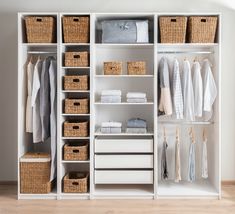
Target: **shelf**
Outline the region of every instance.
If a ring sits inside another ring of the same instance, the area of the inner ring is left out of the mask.
[[[90,93],[90,90],[85,90],[87,91],[83,90],[62,90],[62,93]]]
[[[95,75],[96,78],[152,78],[155,76],[153,75]]]
[[[34,47],[38,46],[41,47],[57,47],[57,43],[24,43],[22,44],[23,46]]]
[[[90,160],[82,161],[70,161],[62,160],[61,162],[65,164],[68,163],[76,163],[74,164],[79,163],[90,163]]]
[[[107,103],[95,102],[95,105],[153,105],[154,103],[153,102],[139,103],[129,103],[125,102],[117,103]]]
[[[90,114],[67,114],[63,113],[62,116],[90,116]]]
[[[90,137],[63,137],[60,139],[65,140],[74,140],[72,139],[77,140],[81,140],[79,139],[83,140],[90,139]]]
[[[209,125],[214,124],[214,122],[206,121],[186,121],[178,120],[180,121],[174,120],[158,120],[158,123],[163,124],[170,124],[175,125],[173,124],[182,125]]]
[[[217,47],[218,45],[218,43],[158,43],[157,46],[159,48],[167,47],[182,48],[182,47],[185,48],[192,48],[197,47],[195,48],[202,47]]]
[[[90,69],[90,67],[68,67],[62,66],[62,69]]]
[[[62,43],[63,46],[88,46],[91,44],[89,43]]]
[[[152,43],[137,43],[125,44],[109,43],[96,43],[96,47],[99,48],[153,48],[154,46],[154,44]]]
[[[20,193],[18,196],[19,199],[41,199],[39,200],[46,199],[57,199],[57,190],[55,189],[53,189],[51,193],[45,194],[28,194]]]
[[[154,134],[153,132],[141,133],[124,133],[126,132],[118,133],[102,133],[99,131],[98,131],[93,135],[98,136],[153,136]]]

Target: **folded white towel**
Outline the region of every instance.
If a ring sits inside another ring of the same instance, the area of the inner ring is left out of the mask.
[[[101,103],[121,103],[121,96],[101,96]]]
[[[121,90],[103,90],[101,93],[102,96],[121,96]]]
[[[127,99],[127,102],[130,103],[146,103],[147,101],[147,99],[145,98],[131,98]]]
[[[122,127],[122,123],[120,122],[102,122],[101,127],[104,128],[109,127],[112,128],[110,127],[115,128],[121,128]]]
[[[126,96],[128,98],[146,98],[146,93],[136,92],[128,92]]]
[[[106,128],[102,127],[101,129],[101,133],[121,133],[122,129],[121,131],[121,128],[109,128],[111,127],[108,128],[104,127]]]

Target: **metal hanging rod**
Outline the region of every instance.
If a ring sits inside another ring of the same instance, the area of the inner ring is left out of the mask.
[[[211,51],[158,51],[158,54],[212,54],[215,52]]]
[[[214,122],[212,121],[169,121],[159,120],[158,123],[161,124],[165,124],[180,125],[207,125],[214,124]]]
[[[31,54],[57,54],[57,52],[53,52],[43,51],[29,51],[26,53]]]

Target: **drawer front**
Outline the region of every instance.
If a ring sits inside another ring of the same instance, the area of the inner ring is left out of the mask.
[[[96,139],[95,142],[95,152],[98,153],[153,153],[153,140],[151,139],[114,139],[116,140],[110,139]]]
[[[95,184],[153,184],[153,171],[151,170],[95,170]]]
[[[122,169],[129,168],[153,168],[153,155],[95,155],[95,168],[100,169],[108,169],[117,168]]]

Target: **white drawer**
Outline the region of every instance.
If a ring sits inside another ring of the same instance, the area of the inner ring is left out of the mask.
[[[99,169],[114,168],[124,169],[125,168],[149,168],[153,168],[153,155],[95,155],[95,168]]]
[[[153,153],[153,140],[151,139],[96,139],[95,142],[95,152],[98,153]]]
[[[153,184],[153,171],[151,170],[95,170],[95,184]]]

